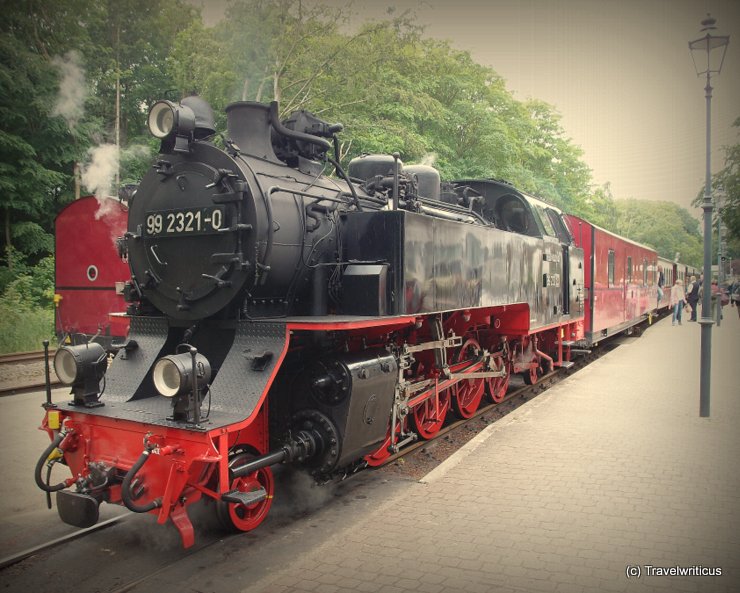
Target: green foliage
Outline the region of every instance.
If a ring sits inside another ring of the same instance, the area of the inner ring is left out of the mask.
[[[703,255],[702,237],[699,232],[699,223],[684,209],[672,202],[633,200],[618,200],[614,202],[617,215],[616,224],[610,229],[637,242],[653,247],[664,257],[672,260],[676,253],[680,253],[680,261],[697,267],[701,266]]]
[[[0,267],[0,288],[2,292],[0,299],[0,353],[36,350],[40,349],[42,341],[46,339],[52,340],[54,335],[53,310],[54,274],[54,257],[46,257],[30,269],[15,253],[16,269],[24,271],[11,279],[6,267]]]
[[[0,297],[0,353],[5,353],[36,350],[40,349],[43,340],[47,339],[51,341],[54,337],[53,310],[51,306],[44,308],[38,308],[25,301],[19,293],[11,289]]]
[[[30,306],[41,307],[49,306],[53,303],[54,287],[54,256],[46,256],[33,266],[29,266],[19,252],[15,251],[12,256],[14,264],[12,273],[7,266],[0,267],[0,293],[4,296],[11,295]]]
[[[336,9],[300,0],[229,0],[225,20],[214,27],[205,27],[198,13],[186,0],[58,0],[0,0],[0,226],[3,238],[0,266],[0,300],[28,307],[47,307],[53,280],[51,236],[54,216],[73,196],[75,167],[94,145],[115,142],[116,97],[120,95],[120,183],[136,183],[147,170],[159,144],[146,131],[147,109],[155,99],[177,99],[196,91],[213,105],[219,130],[225,128],[224,106],[236,100],[279,101],[282,115],[304,108],[329,121],[342,121],[347,132],[340,138],[343,163],[362,153],[399,152],[406,163],[423,162],[435,164],[444,179],[493,177],[503,179],[601,226],[657,247],[662,254],[672,258],[676,250],[693,259],[698,235],[695,221],[687,211],[666,205],[614,201],[608,185],[592,188],[591,173],[582,160],[582,152],[564,133],[557,110],[540,100],[517,101],[495,70],[475,63],[468,52],[456,50],[447,42],[425,38],[412,12],[392,15],[386,20],[366,24],[350,35],[340,29],[350,8]],[[714,180],[729,196],[722,215],[737,239],[740,223],[738,167],[740,148],[728,149],[726,167]]]
[[[713,185],[716,192],[721,192],[722,196],[721,206],[719,214],[728,231],[727,241],[729,248],[729,255],[734,258],[740,258],[740,142],[725,148],[725,167],[713,177]],[[740,129],[740,117],[734,121],[734,127]]]

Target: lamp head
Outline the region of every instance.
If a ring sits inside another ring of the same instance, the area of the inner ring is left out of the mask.
[[[75,346],[61,346],[57,351],[54,358],[54,369],[60,381],[64,384],[71,385],[74,396],[73,404],[88,407],[94,407],[104,405],[98,401],[100,394],[100,381],[103,377],[107,369],[107,354],[104,348],[99,344],[93,342]]]

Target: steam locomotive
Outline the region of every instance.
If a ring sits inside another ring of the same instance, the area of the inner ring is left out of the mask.
[[[433,438],[450,414],[472,417],[484,397],[501,402],[513,373],[533,384],[548,369],[572,366],[571,357],[607,335],[643,320],[654,299],[630,310],[631,318],[592,328],[598,283],[593,261],[597,241],[577,234],[561,211],[498,180],[464,180],[443,183],[433,167],[403,164],[398,155],[365,155],[352,160],[346,173],[339,163],[337,133],[343,128],[300,110],[281,122],[276,104],[241,102],[226,107],[227,134],[217,137],[211,107],[197,96],[179,102],[158,101],[148,113],[149,130],[161,141],[160,153],[129,203],[128,225],[119,247],[129,263],[131,277],[124,289],[131,329],[109,366],[104,348],[94,343],[59,348],[53,362],[58,377],[71,386],[72,401],[55,405],[48,395],[43,426],[52,440],[35,467],[36,482],[45,492],[55,492],[60,518],[83,528],[97,522],[100,502],[118,504],[175,525],[186,548],[195,542],[187,507],[200,501],[210,502],[226,527],[245,532],[259,526],[270,510],[275,489],[271,465],[287,463],[303,466],[319,481],[368,465],[378,465],[409,442]],[[645,264],[645,293],[654,296],[655,254]],[[52,465],[67,464],[71,475],[57,484],[50,483]]]

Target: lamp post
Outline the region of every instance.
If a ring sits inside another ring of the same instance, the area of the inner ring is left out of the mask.
[[[707,418],[710,414],[711,333],[713,321],[711,317],[711,244],[712,222],[711,163],[711,99],[712,95],[711,78],[712,73],[720,74],[730,36],[711,35],[717,20],[708,15],[703,21],[701,30],[706,35],[688,43],[698,76],[706,76],[705,96],[706,100],[706,164],[705,189],[703,203],[704,219],[703,291],[701,325],[700,398],[700,416]]]
[[[717,227],[718,235],[718,247],[717,251],[718,273],[718,285],[721,291],[724,280],[723,257],[723,240],[722,227],[721,210],[722,206],[721,199],[722,195],[721,192],[717,192],[715,201],[718,217]],[[720,327],[722,317],[721,296],[721,292],[720,292],[717,298],[716,317],[717,326]]]

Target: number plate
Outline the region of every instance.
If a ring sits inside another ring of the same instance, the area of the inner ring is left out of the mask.
[[[181,209],[147,212],[144,227],[144,233],[148,236],[169,236],[203,234],[215,233],[225,226],[224,213],[222,207],[206,207],[202,208]]]

